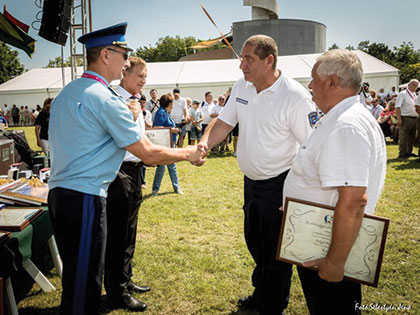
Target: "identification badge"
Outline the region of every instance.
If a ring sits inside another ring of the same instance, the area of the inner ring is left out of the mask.
[[[248,103],[248,101],[238,97],[236,97],[236,102],[238,102],[244,105],[247,105]]]

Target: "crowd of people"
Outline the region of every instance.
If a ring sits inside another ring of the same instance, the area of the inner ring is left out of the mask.
[[[400,158],[411,157],[413,128],[419,127],[420,98],[414,94],[420,83],[412,79],[405,91],[398,93],[393,89],[390,93],[369,91],[368,83],[362,85],[363,71],[361,62],[355,53],[344,49],[328,51],[317,58],[311,74],[310,92],[295,80],[282,73],[277,67],[278,48],[274,40],[266,35],[253,35],[242,46],[240,68],[243,74],[230,91],[214,100],[211,92],[206,92],[203,101],[182,97],[179,87],[159,97],[158,90],[151,90],[149,100],[141,93],[147,79],[147,63],[139,57],[130,57],[125,35],[127,22],[82,35],[78,40],[86,47],[88,68],[81,77],[69,83],[54,100],[48,99],[43,107],[52,108],[43,116],[48,117],[48,143],[52,161],[48,200],[49,212],[63,264],[62,294],[60,312],[64,314],[99,314],[103,274],[107,300],[112,308],[123,308],[133,311],[146,311],[147,305],[133,294],[152,290],[149,286],[133,283],[132,277],[139,208],[142,202],[146,166],[156,166],[151,195],[157,195],[167,167],[174,192],[182,195],[176,167],[176,162],[187,161],[196,166],[202,166],[211,152],[223,153],[232,137],[239,167],[244,175],[244,231],[247,247],[256,265],[252,274],[253,293],[238,300],[240,308],[257,310],[262,314],[283,314],[288,305],[293,268],[291,264],[275,259],[286,197],[297,198],[335,208],[331,242],[325,257],[303,263],[297,268],[309,312],[313,315],[329,313],[334,314],[359,314],[362,297],[361,284],[344,279],[345,263],[359,231],[364,213],[373,214],[384,185],[386,166],[385,136],[394,138],[399,133]],[[170,128],[174,147],[154,145],[145,135],[146,126]],[[120,86],[113,90],[108,83],[121,78]],[[40,124],[39,140],[42,145],[41,131],[44,127]]]
[[[416,140],[420,145],[420,122],[419,118],[420,112],[420,84],[417,79],[412,79],[407,85],[406,89],[400,89],[399,93],[394,86],[387,94],[382,87],[378,93],[374,90],[369,88],[369,82],[364,82],[359,94],[360,101],[370,111],[377,122],[378,122],[385,137],[399,144],[399,154],[398,158],[403,159],[411,157],[419,157],[420,153],[416,154],[412,151]]]
[[[2,109],[0,109],[0,115],[7,120],[9,126],[31,126],[35,124],[35,121],[41,110],[42,110],[39,104],[37,105],[35,109],[30,110],[28,106],[20,106],[20,108],[15,104],[10,108],[8,104],[4,104]]]

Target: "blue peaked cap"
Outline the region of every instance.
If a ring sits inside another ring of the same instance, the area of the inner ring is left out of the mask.
[[[85,34],[78,38],[78,41],[86,46],[87,49],[96,47],[107,46],[112,46],[112,45],[121,47],[127,49],[128,51],[132,51],[132,48],[127,47],[127,43],[125,37],[126,30],[128,23],[124,22],[112,26],[95,31]]]

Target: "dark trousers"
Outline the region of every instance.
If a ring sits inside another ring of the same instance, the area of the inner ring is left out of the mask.
[[[104,283],[108,298],[118,300],[123,293],[128,293],[128,285],[130,284],[132,275],[132,264],[135,248],[137,229],[138,212],[142,199],[141,183],[142,183],[142,163],[123,162],[116,178],[108,188],[107,207],[108,233],[106,252]]]
[[[263,314],[281,314],[288,304],[292,272],[292,265],[287,263],[281,262],[275,259],[281,224],[283,214],[278,208],[282,206],[283,192],[283,184],[288,172],[288,170],[278,176],[267,180],[253,181],[245,176],[244,184],[245,198],[244,210],[245,216],[244,228],[246,244],[256,264],[252,276],[253,287],[255,287],[254,294],[261,302]]]
[[[202,131],[202,135],[204,135],[204,133],[208,125],[209,124],[202,124],[201,128],[202,127],[201,133]]]
[[[57,244],[63,263],[62,292],[60,314],[99,314],[106,241],[106,198],[87,194],[63,188],[55,188],[49,191],[48,200],[49,211]]]
[[[12,116],[13,120],[14,127],[15,125],[16,127],[19,123],[19,116]]]
[[[399,155],[402,156],[406,156],[411,155],[416,136],[417,123],[418,117],[401,116],[403,124],[400,128],[399,133]]]
[[[301,267],[298,267],[298,271],[303,290],[310,314],[313,315],[334,314],[347,315],[353,315],[362,314],[359,308],[361,305],[361,285],[357,283],[346,280],[337,283],[325,281],[318,277],[318,272]]]

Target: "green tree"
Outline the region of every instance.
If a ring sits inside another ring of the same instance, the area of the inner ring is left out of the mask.
[[[49,60],[48,64],[43,68],[58,68],[62,66],[62,58],[59,56],[53,60]],[[70,57],[68,57],[64,62],[63,66],[65,67],[69,67],[71,66]],[[81,58],[77,58],[77,66],[82,66],[83,64],[83,62]]]
[[[340,48],[335,42],[333,45],[328,48],[328,50],[339,49]]]
[[[5,82],[23,73],[25,69],[24,65],[20,63],[18,56],[18,51],[12,50],[9,46],[2,42],[0,42],[0,84]]]
[[[155,62],[176,61],[185,56],[194,52],[194,50],[190,47],[201,41],[191,36],[182,38],[179,36],[172,37],[170,36],[165,37],[160,38],[153,48],[150,44],[148,48],[147,46],[140,47],[136,50],[134,54],[139,57],[143,58],[146,62]],[[200,51],[219,49],[225,45],[218,44],[209,48],[200,50]]]

